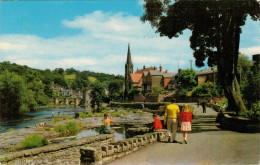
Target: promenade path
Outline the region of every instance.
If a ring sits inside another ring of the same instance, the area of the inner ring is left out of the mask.
[[[198,165],[225,164],[260,164],[260,133],[254,133],[256,134],[248,133],[240,133],[229,131],[222,130],[217,127],[215,120],[217,113],[213,109],[207,108],[207,113],[203,115],[201,105],[198,109],[195,104],[193,104],[197,113],[193,119],[192,132],[189,133],[188,138],[188,144],[182,144],[183,139],[182,134],[179,130],[176,138],[179,143],[157,143],[150,145],[131,154],[114,161],[109,164],[112,165],[157,165],[180,164],[194,164]]]

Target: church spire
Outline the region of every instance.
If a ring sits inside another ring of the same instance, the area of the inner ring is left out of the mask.
[[[128,47],[127,58],[127,62],[125,63],[130,64],[132,65],[131,55],[130,48],[130,44],[128,42]]]

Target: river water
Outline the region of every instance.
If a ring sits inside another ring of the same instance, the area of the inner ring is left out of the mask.
[[[66,114],[67,115],[74,115],[76,111],[77,112],[84,112],[91,109],[91,107],[82,108],[70,107],[65,106],[63,107],[54,107],[42,108],[38,108],[38,111],[25,114],[25,116],[19,119],[13,118],[9,119],[1,118],[0,116],[0,133],[6,132],[9,130],[8,129],[12,128],[16,130],[19,129],[29,126],[34,126],[36,122],[37,123],[45,122],[47,123],[51,121],[52,113],[53,113],[57,115],[60,111],[60,115]]]

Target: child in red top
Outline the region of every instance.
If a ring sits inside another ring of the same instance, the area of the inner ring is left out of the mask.
[[[158,119],[156,114],[153,114],[154,122],[153,127],[152,125],[151,129],[154,128],[154,132],[156,130],[162,129],[162,125],[160,120]]]
[[[181,131],[183,131],[184,144],[185,142],[187,145],[187,141],[188,131],[191,131],[192,119],[192,115],[189,109],[188,110],[188,106],[186,103],[183,107],[183,109],[181,113],[180,112],[179,122],[181,125]]]

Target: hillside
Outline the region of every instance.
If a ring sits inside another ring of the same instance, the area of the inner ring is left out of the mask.
[[[107,88],[109,83],[116,79],[123,80],[123,76],[117,76],[109,74],[101,73],[97,73],[89,71],[78,71],[73,68],[70,68],[65,70],[61,68],[57,68],[53,70],[47,69],[43,70],[31,68],[27,66],[23,66],[8,62],[1,62],[0,65],[0,115],[6,115],[23,113],[31,111],[37,106],[41,106],[49,104],[49,98],[59,96],[59,94],[53,92],[53,87],[61,87],[65,89],[70,89],[80,91],[91,89],[93,82],[100,81]]]

